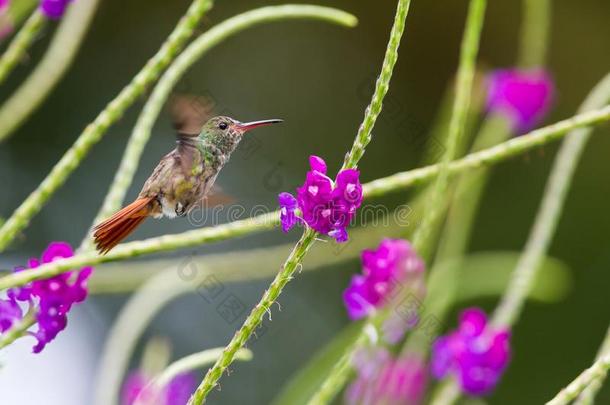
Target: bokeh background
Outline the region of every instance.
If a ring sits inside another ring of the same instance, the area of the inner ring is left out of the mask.
[[[353,139],[369,97],[365,90],[380,67],[396,2],[332,1],[312,2],[339,7],[355,14],[361,21],[354,30],[308,21],[281,22],[256,27],[226,41],[197,63],[177,88],[183,92],[212,96],[220,110],[243,120],[282,117],[285,124],[256,132],[257,146],[251,153],[239,152],[218,178],[223,188],[248,208],[261,203],[273,210],[277,193],[300,185],[309,153],[325,157],[332,173],[338,168]],[[529,303],[514,332],[514,358],[500,386],[488,400],[490,404],[540,404],[590,364],[610,322],[610,302],[607,291],[610,280],[610,215],[608,211],[610,126],[597,128],[580,165],[550,253],[571,267],[572,289],[562,302],[551,305]],[[109,102],[158,48],[190,3],[186,0],[103,1],[74,66],[44,105],[9,141],[0,145],[0,216],[7,217],[40,182],[88,122]],[[363,182],[417,166],[424,150],[407,139],[427,133],[456,67],[467,2],[454,0],[442,2],[414,1],[388,99],[394,114],[382,114],[360,168]],[[348,323],[340,296],[351,274],[360,270],[357,259],[314,272],[305,272],[286,288],[267,332],[256,344],[254,361],[235,365],[210,399],[213,404],[268,404],[291,375]],[[2,403],[21,404],[81,404],[90,402],[97,362],[106,333],[127,298],[126,294],[93,296],[71,314],[70,327],[39,356],[29,354],[28,339],[0,356]],[[143,97],[107,135],[0,261],[1,268],[11,268],[43,250],[50,240],[65,240],[78,246],[104,197],[143,101]],[[606,0],[557,0],[553,2],[549,67],[559,88],[556,101],[547,123],[573,115],[589,90],[610,68],[610,3]],[[537,208],[556,148],[556,144],[496,166],[481,205],[470,250],[521,250]],[[202,349],[226,344],[239,324],[229,324],[196,293],[174,301],[160,313],[140,343],[155,335],[167,336],[172,342],[176,358]],[[488,8],[479,60],[482,67],[507,67],[515,61],[520,18],[520,1],[492,1]],[[174,146],[169,115],[163,115],[155,127],[129,196],[134,197],[159,158]],[[268,246],[296,239],[298,231],[287,235],[274,231],[177,253],[175,256]],[[205,19],[202,31],[228,17],[251,8],[281,2],[236,0],[218,3]],[[148,221],[130,239],[180,232],[194,227],[185,220]],[[5,98],[38,61],[52,33],[50,28],[32,50],[31,56],[0,91]],[[229,284],[230,289],[248,308],[258,300],[269,280]],[[410,194],[399,192],[382,201],[392,206],[408,200]],[[604,388],[598,403],[610,403],[610,388]],[[492,309],[494,299],[473,303]],[[495,277],[493,267],[479,277]]]

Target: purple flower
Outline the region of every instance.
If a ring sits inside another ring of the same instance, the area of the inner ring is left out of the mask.
[[[9,6],[10,3],[9,0],[0,0],[0,11],[4,10],[5,9]]]
[[[9,298],[10,299],[0,299],[0,333],[6,332],[8,330],[12,327],[14,323],[22,319],[23,314],[21,309],[18,303],[14,300]]]
[[[167,384],[161,392],[155,392],[155,388],[151,383],[152,379],[142,372],[138,370],[131,373],[127,378],[123,386],[121,397],[122,397],[121,405],[133,405],[139,397],[139,403],[154,403],[160,405],[186,405],[197,384],[196,376],[191,373],[183,373],[176,376]]]
[[[343,299],[350,319],[358,319],[368,315],[377,308],[381,307],[390,296],[397,284],[405,284],[416,290],[421,290],[423,286],[423,274],[426,266],[407,241],[398,239],[384,239],[376,250],[365,250],[362,254],[362,260],[363,270],[362,274],[353,276],[349,285],[343,293]]]
[[[280,217],[283,231],[287,232],[297,223],[302,221],[318,232],[332,237],[338,242],[344,242],[348,240],[347,227],[353,218],[362,201],[362,187],[359,180],[359,172],[354,169],[342,170],[334,181],[327,176],[327,166],[322,158],[315,156],[310,156],[309,161],[311,170],[307,172],[304,184],[298,188],[296,198],[288,193],[281,193],[278,198],[281,209]],[[297,208],[301,216],[297,216]]]
[[[474,307],[463,311],[460,317],[460,322],[458,330],[437,339],[433,346],[432,361],[432,372],[435,377],[441,379],[450,373],[456,376],[463,391],[472,395],[483,395],[488,393],[495,387],[508,363],[510,356],[510,332],[501,328],[493,328],[488,325],[486,314],[481,310]]]
[[[41,0],[40,5],[41,10],[48,18],[53,19],[58,19],[62,17],[65,11],[69,4],[73,0]]]
[[[32,307],[36,307],[37,330],[29,333],[38,340],[33,350],[37,354],[67,326],[67,315],[73,304],[84,301],[87,295],[87,281],[93,270],[90,266],[76,271],[63,273],[48,279],[38,280],[21,287],[8,290],[7,294],[8,298],[7,303],[12,303],[13,318],[17,314],[15,307],[19,308],[19,320],[21,316],[21,309],[17,303],[22,302]],[[42,264],[49,263],[57,259],[72,257],[73,251],[69,244],[62,242],[52,242],[43,253],[40,259],[34,257],[29,260],[28,267],[33,269],[38,267]],[[10,304],[3,304],[2,318],[9,316],[8,308]],[[24,271],[24,267],[15,267],[14,272]],[[4,318],[6,326],[8,321]]]
[[[345,403],[349,405],[373,405],[378,404],[395,405],[416,405],[420,403],[423,397],[427,381],[426,366],[421,356],[415,353],[409,353],[394,360],[386,349],[374,348],[361,350],[354,357],[354,364],[358,372],[357,379],[346,389]]]
[[[488,80],[488,86],[487,109],[492,112],[498,113],[504,116],[510,121],[514,131],[521,133],[531,130],[544,116],[548,111],[553,98],[554,90],[553,80],[548,73],[540,69],[523,70],[515,69],[495,70],[490,74]]]

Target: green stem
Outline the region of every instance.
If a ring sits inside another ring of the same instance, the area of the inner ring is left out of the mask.
[[[516,321],[521,312],[525,299],[529,293],[543,258],[546,254],[560,217],[568,190],[572,180],[577,164],[591,132],[591,128],[579,128],[569,133],[556,157],[536,218],[526,245],[502,298],[491,319],[492,324],[509,329]],[[606,103],[610,97],[610,73],[591,91],[579,110],[583,112],[592,110]],[[454,403],[457,397],[451,401],[441,402],[438,405],[448,405]],[[454,390],[458,390],[456,381],[452,380],[449,384],[455,385]]]
[[[430,251],[434,235],[438,227],[439,221],[444,211],[442,202],[448,186],[450,173],[449,166],[450,161],[454,159],[459,142],[464,132],[464,128],[469,108],[476,63],[486,6],[486,0],[471,0],[469,7],[466,23],[461,45],[459,64],[457,74],[456,90],[446,143],[446,150],[440,163],[440,169],[429,198],[429,208],[426,212],[413,238],[413,244],[420,256],[426,259],[430,256]]]
[[[199,37],[188,46],[168,69],[159,81],[139,117],[120,164],[110,189],[95,219],[94,224],[108,217],[122,205],[128,188],[131,184],[139,163],[142,152],[150,136],[152,128],[164,104],[174,87],[190,67],[211,49],[229,37],[251,27],[269,22],[296,19],[315,19],[350,27],[354,27],[357,23],[356,17],[341,10],[325,7],[306,5],[283,5],[266,7],[249,11],[230,18],[214,27]],[[81,245],[81,250],[92,246],[89,233]]]
[[[140,395],[144,392],[162,393],[164,388],[177,376],[190,371],[197,370],[214,362],[221,356],[224,348],[213,348],[189,355],[174,362],[166,368],[152,381],[143,389],[140,391]],[[250,361],[253,357],[253,353],[247,349],[239,349],[235,355],[235,360],[242,361]],[[143,403],[139,396],[133,401],[134,405],[143,405],[147,403],[152,403],[161,398],[148,399]]]
[[[575,401],[573,405],[591,405],[594,403],[595,397],[597,393],[601,388],[603,384],[607,374],[603,374],[592,380],[588,387],[581,393]],[[606,334],[604,341],[597,355],[596,360],[601,359],[605,353],[610,353],[610,327],[609,327]]]
[[[208,372],[200,385],[189,401],[189,405],[199,405],[204,401],[211,389],[215,386],[225,370],[231,363],[235,351],[243,346],[260,323],[265,312],[270,311],[270,307],[277,298],[296,270],[300,266],[304,257],[313,244],[317,233],[310,229],[306,229],[279,273],[265,293],[262,299],[253,310],[226,348],[222,356]],[[381,111],[383,99],[388,90],[394,67],[398,57],[398,49],[404,29],[409,7],[410,0],[399,0],[395,17],[383,62],[380,76],[377,81],[371,102],[366,109],[364,118],[352,147],[343,164],[343,169],[350,168],[355,168],[363,155],[366,147],[371,140],[371,132],[377,118]]]
[[[581,128],[572,132],[564,141],[555,159],[539,210],[523,253],[515,269],[510,283],[494,314],[492,321],[494,324],[509,327],[515,323],[521,311],[526,296],[530,290],[541,260],[548,250],[553,235],[557,227],[567,195],[570,186],[578,163],[591,132],[592,128]],[[580,108],[581,112],[591,111],[607,103],[610,98],[610,74],[607,74],[602,80],[592,91]]]
[[[460,59],[457,76],[456,93],[453,105],[446,142],[446,151],[442,158],[429,201],[429,208],[425,213],[421,223],[414,236],[414,247],[422,257],[427,258],[427,251],[430,247],[432,236],[438,222],[439,214],[444,206],[442,199],[449,182],[449,162],[454,159],[459,142],[464,130],[464,126],[469,108],[480,35],[483,23],[486,4],[485,0],[471,0],[460,52]],[[349,364],[354,353],[366,339],[366,328],[364,328],[355,343],[348,347],[345,353],[332,369],[322,385],[312,398],[311,404],[328,404],[342,388],[348,379],[351,368]],[[387,316],[386,311],[380,311],[370,322],[374,323]]]
[[[383,100],[389,88],[390,80],[392,76],[393,69],[398,58],[398,50],[405,26],[410,4],[410,0],[399,0],[391,32],[389,41],[387,45],[380,75],[376,82],[373,96],[370,103],[365,110],[365,116],[360,126],[354,142],[351,149],[346,156],[341,170],[355,168],[365,151],[366,146],[370,143],[372,136],[372,131],[376,121],[382,109]]]
[[[4,250],[19,232],[27,226],[31,218],[40,211],[46,202],[59,187],[63,185],[67,178],[78,166],[93,146],[99,141],[110,126],[120,118],[128,107],[132,105],[151,83],[155,81],[180,51],[199,23],[203,15],[212,5],[212,0],[194,0],[186,13],[157,53],[119,94],[107,106],[92,123],[88,125],[73,145],[53,168],[37,189],[32,192],[0,229],[0,252]]]
[[[3,83],[8,76],[19,62],[23,59],[29,48],[36,39],[48,20],[40,10],[35,10],[27,20],[16,36],[10,44],[4,53],[0,58],[0,83]]]
[[[369,337],[365,331],[374,326],[368,321],[361,330],[357,338],[351,346],[347,347],[344,353],[331,370],[328,376],[324,380],[318,389],[308,401],[307,405],[322,405],[331,403],[336,396],[349,379],[353,371],[352,363],[353,347],[362,347],[369,342]]]
[[[301,264],[302,260],[313,243],[316,237],[316,232],[310,229],[306,229],[303,234],[288,257],[282,268],[265,292],[261,300],[253,309],[241,327],[236,333],[224,350],[222,355],[208,372],[202,382],[194,393],[189,401],[189,405],[195,405],[202,404],[209,393],[216,385],[225,370],[233,362],[236,352],[243,347],[262,321],[265,314],[270,314],[272,304],[276,301],[285,286],[293,277],[294,272]]]
[[[6,332],[0,336],[0,349],[1,349],[11,344],[19,338],[24,336],[29,328],[34,325],[36,321],[34,312],[31,309],[21,320],[10,329]]]
[[[566,387],[559,392],[554,398],[546,403],[546,405],[566,405],[576,398],[580,394],[592,383],[597,380],[605,378],[606,375],[610,366],[610,353],[607,352],[589,368],[585,370],[574,380]]]
[[[90,0],[86,1],[78,1],[69,7],[48,49],[40,62],[26,80],[4,104],[0,110],[0,142],[10,136],[42,103],[65,74],[72,63],[88,29],[98,4],[100,0]]]
[[[550,0],[522,0],[523,16],[523,21],[521,25],[520,44],[519,48],[518,65],[523,68],[537,68],[545,65],[547,49],[550,20]]]
[[[45,279],[79,267],[131,258],[142,255],[174,250],[228,239],[275,228],[279,223],[279,211],[274,211],[269,213],[221,225],[184,232],[180,234],[168,235],[121,244],[106,255],[100,256],[93,252],[86,252],[70,258],[57,260],[40,266],[35,269],[29,269],[0,278],[0,290],[23,285],[34,280]],[[526,152],[532,149],[563,137],[571,130],[610,120],[610,105],[597,110],[580,114],[549,126],[544,127],[490,148],[466,156],[450,163],[448,169],[451,175],[497,163]],[[434,178],[440,170],[439,163],[409,171],[399,173],[367,183],[363,185],[365,198],[379,197],[393,191],[421,184]]]

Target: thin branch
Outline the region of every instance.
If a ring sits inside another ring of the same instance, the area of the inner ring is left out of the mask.
[[[581,393],[575,401],[573,405],[591,405],[594,403],[595,397],[598,392],[601,388],[603,384],[607,374],[603,374],[592,380],[588,387]],[[606,334],[605,338],[602,344],[596,357],[596,361],[597,360],[601,359],[605,353],[610,353],[610,327],[609,327]]]
[[[460,139],[464,131],[464,126],[469,108],[476,61],[486,5],[486,0],[471,0],[461,46],[456,86],[456,95],[453,103],[446,144],[446,150],[438,166],[438,172],[431,190],[428,207],[424,214],[422,221],[413,238],[414,247],[423,258],[428,261],[428,251],[431,245],[432,238],[439,222],[440,213],[445,205],[442,201],[448,185],[450,173],[449,167],[450,161],[454,159]],[[327,377],[310,401],[310,405],[321,405],[330,403],[348,380],[348,376],[351,371],[350,361],[355,352],[362,344],[367,342],[366,331],[369,325],[373,327],[380,324],[387,317],[388,311],[380,311],[369,319],[354,343],[348,347],[342,357],[329,372]]]
[[[607,353],[599,359],[589,368],[585,370],[574,380],[566,387],[559,392],[554,398],[546,403],[546,405],[566,405],[572,401],[592,383],[597,380],[605,377],[610,367],[610,353]]]
[[[32,44],[36,39],[48,20],[40,10],[36,9],[30,16],[17,34],[4,53],[0,58],[0,83],[3,83],[8,76],[19,62],[22,61],[28,50]]]
[[[42,103],[64,76],[73,61],[89,27],[100,0],[87,0],[85,1],[78,1],[69,7],[45,54],[35,69],[26,80],[11,96],[4,104],[0,110],[0,142],[9,137]]]
[[[254,26],[270,22],[294,19],[311,19],[320,20],[348,27],[354,27],[357,23],[356,17],[341,10],[325,7],[306,5],[283,5],[277,6],[263,7],[234,16],[219,24],[200,36],[188,46],[168,69],[159,81],[139,117],[109,191],[95,219],[94,224],[99,222],[109,216],[121,206],[137,169],[141,155],[150,136],[152,128],[172,90],[189,68],[211,49],[229,37]],[[92,246],[90,231],[81,245],[81,249],[85,250]]]
[[[284,264],[281,270],[256,306],[226,348],[222,356],[207,373],[204,379],[189,401],[189,405],[201,405],[209,393],[216,385],[225,370],[232,363],[234,354],[239,348],[243,347],[262,320],[264,314],[270,311],[271,304],[275,302],[285,286],[292,278],[295,271],[301,264],[303,259],[315,241],[317,233],[308,227],[303,234]],[[409,8],[410,0],[399,0],[380,74],[375,87],[371,102],[366,109],[364,118],[352,147],[345,160],[343,168],[355,168],[363,155],[366,147],[370,141],[372,136],[371,132],[382,106],[383,99],[388,90],[394,67],[398,57],[398,48],[402,37]]]
[[[23,285],[35,280],[48,278],[79,267],[120,260],[148,254],[164,252],[229,239],[275,228],[279,223],[279,211],[274,211],[269,213],[221,225],[174,234],[121,244],[106,255],[101,256],[94,252],[86,252],[67,259],[62,259],[0,278],[0,290]],[[572,129],[584,127],[610,120],[610,105],[601,109],[581,114],[540,129],[490,148],[468,155],[449,164],[449,174],[454,175],[466,171],[498,163],[563,137]],[[436,164],[408,171],[399,173],[363,184],[365,198],[378,197],[394,191],[420,184],[435,178],[441,166]]]
[[[432,187],[429,203],[421,224],[413,237],[413,244],[418,253],[425,260],[429,259],[433,236],[437,228],[445,206],[442,202],[449,184],[449,164],[455,157],[458,145],[463,134],[470,102],[475,69],[486,6],[486,0],[471,0],[470,3],[460,50],[460,56],[456,82],[456,92],[451,115],[446,143],[446,151],[441,160],[438,175]]]
[[[186,13],[157,53],[119,94],[107,106],[92,123],[88,125],[72,146],[52,169],[36,190],[34,190],[3,225],[0,229],[0,252],[4,250],[20,231],[26,227],[33,216],[39,212],[47,201],[64,183],[70,174],[76,169],[92,147],[99,141],[110,126],[119,119],[123,114],[147,88],[150,84],[154,82],[177,55],[193,32],[204,14],[212,5],[212,0],[194,0]]]
[[[172,379],[181,374],[202,368],[216,361],[222,354],[224,348],[220,347],[206,350],[186,356],[172,363],[164,370],[139,393],[148,392],[151,387],[153,393],[162,392],[165,387],[170,383]],[[240,361],[250,361],[253,357],[253,353],[247,349],[241,349],[235,353],[235,360]],[[142,404],[137,397],[133,404]]]
[[[572,132],[564,141],[555,159],[535,221],[521,257],[514,271],[511,281],[494,314],[492,321],[495,325],[510,326],[514,324],[520,314],[525,298],[529,291],[534,280],[541,261],[546,254],[558,224],[576,168],[592,130],[591,128],[581,128]],[[581,106],[580,111],[585,112],[593,110],[607,103],[610,98],[610,74],[607,74],[591,92]]]

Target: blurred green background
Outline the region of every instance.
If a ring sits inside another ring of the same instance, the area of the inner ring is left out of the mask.
[[[220,185],[247,207],[262,204],[274,209],[277,193],[300,185],[309,153],[325,157],[331,173],[338,168],[355,135],[369,97],[367,90],[381,63],[396,2],[313,1],[347,10],[357,16],[361,23],[353,30],[307,21],[280,22],[254,28],[223,43],[194,66],[177,90],[213,97],[220,111],[244,120],[277,117],[285,119],[284,125],[256,132],[256,147],[238,152],[219,178]],[[529,304],[514,332],[514,358],[501,384],[489,400],[490,404],[538,404],[551,398],[560,388],[590,364],[610,322],[610,258],[608,196],[610,192],[610,127],[597,128],[581,163],[550,253],[568,264],[573,274],[573,288],[565,301],[555,305]],[[189,4],[188,0],[103,1],[87,39],[68,75],[36,114],[10,140],[0,146],[0,216],[7,217],[40,182],[88,122],[109,102],[158,48]],[[360,165],[363,182],[417,166],[423,147],[408,140],[425,135],[455,70],[467,1],[413,1],[386,107],[375,128],[374,139]],[[255,361],[233,365],[231,376],[221,379],[222,390],[211,395],[211,404],[267,404],[286,380],[347,323],[340,293],[359,266],[357,260],[302,275],[288,286],[281,298],[282,311],[275,311],[267,333],[254,347]],[[2,259],[2,267],[10,267],[43,250],[49,240],[66,240],[76,246],[83,237],[107,190],[135,120],[144,102],[143,97],[102,141]],[[557,0],[553,2],[549,67],[559,87],[556,101],[547,123],[573,115],[582,99],[610,67],[610,3],[606,0]],[[470,250],[521,250],[537,208],[556,148],[556,144],[497,166],[483,200]],[[239,323],[229,324],[209,305],[194,293],[167,306],[146,334],[170,336],[177,356],[227,343]],[[515,61],[521,1],[490,1],[485,24],[479,60],[482,67],[507,67]],[[173,134],[167,114],[156,125],[129,196],[134,197],[160,157],[173,147]],[[97,296],[87,301],[100,333],[92,343],[100,348],[109,325],[127,297]],[[296,239],[296,231],[287,236],[277,231],[187,251],[201,253],[270,245]],[[219,1],[205,19],[204,29],[248,9],[280,1]],[[147,237],[192,229],[187,220],[148,221],[130,239]],[[0,91],[5,98],[27,74],[44,51],[51,34],[49,29],[31,52],[30,58]],[[248,308],[258,300],[268,281],[232,284],[228,287]],[[405,201],[410,195],[398,192],[382,201],[392,206]],[[610,403],[610,389],[605,387],[598,403]],[[475,303],[493,309],[494,300]],[[480,277],[493,277],[493,268]]]

